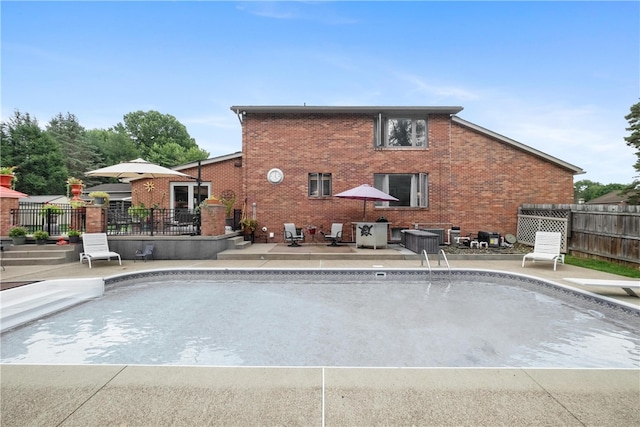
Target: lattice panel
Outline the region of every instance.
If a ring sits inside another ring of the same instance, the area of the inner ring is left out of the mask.
[[[518,242],[533,246],[535,242],[535,235],[537,231],[556,232],[560,232],[562,236],[561,239],[561,252],[566,254],[567,250],[568,218],[555,218],[540,216],[522,215],[518,215],[517,238]]]
[[[520,213],[521,215],[541,217],[558,218],[564,218],[569,219],[571,211],[563,209],[533,209],[521,208]]]

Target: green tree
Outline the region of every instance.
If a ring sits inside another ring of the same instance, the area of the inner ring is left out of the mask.
[[[167,114],[162,114],[156,111],[136,111],[125,115],[122,122],[118,124],[113,128],[115,132],[127,137],[139,149],[140,157],[167,167],[192,161],[205,159],[210,155],[206,151],[199,149],[194,139],[190,137],[185,126],[178,121],[174,116]],[[175,146],[180,147],[177,152]]]
[[[635,170],[640,173],[640,102],[633,105],[630,109],[630,113],[625,118],[629,123],[629,127],[625,129],[631,133],[629,136],[624,138],[627,144],[628,145],[636,148],[636,161],[634,165]],[[629,196],[629,204],[640,204],[640,175],[638,175],[632,183],[623,190],[623,193]]]
[[[100,129],[87,130],[87,138],[90,144],[95,147],[103,162],[98,167],[108,166],[122,162],[132,160],[142,156],[136,145],[126,136],[111,129],[108,130]]]
[[[626,185],[614,183],[604,185],[598,182],[594,182],[589,180],[582,180],[574,183],[574,199],[576,202],[582,199],[587,202],[616,190],[623,190]]]
[[[31,117],[28,113],[22,114],[17,109],[7,121],[0,123],[0,150],[2,154],[2,161],[3,165],[17,166],[16,175],[18,179],[16,186],[16,190],[32,195],[55,194],[66,194],[66,181],[68,174],[59,145],[50,135],[41,130],[36,119]]]
[[[76,116],[70,113],[64,116],[60,113],[47,123],[46,131],[59,143],[69,175],[80,178],[83,177],[85,172],[89,170],[95,169],[100,162],[100,158],[95,147],[91,145],[88,139],[86,130],[80,125]]]

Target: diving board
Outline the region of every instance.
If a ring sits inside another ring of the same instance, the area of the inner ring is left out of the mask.
[[[627,294],[631,296],[640,297],[640,295],[635,291],[640,291],[640,280],[608,280],[598,279],[576,278],[564,278],[564,280],[581,285],[587,287],[593,286],[594,287],[611,287],[622,288]]]

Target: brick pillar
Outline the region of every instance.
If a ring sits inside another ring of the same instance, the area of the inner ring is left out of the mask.
[[[201,236],[217,236],[225,234],[225,223],[226,213],[225,206],[221,204],[207,204],[201,208]]]
[[[12,224],[11,217],[11,209],[19,209],[19,202],[18,198],[8,197],[0,198],[0,236],[8,236],[9,231],[13,226],[21,224]]]
[[[102,233],[106,232],[107,219],[106,210],[106,206],[94,205],[86,205],[86,224],[85,233]]]

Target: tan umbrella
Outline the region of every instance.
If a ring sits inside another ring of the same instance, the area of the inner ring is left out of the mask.
[[[124,178],[133,179],[148,178],[171,177],[183,177],[194,178],[183,173],[152,163],[140,158],[133,160],[91,171],[85,173],[86,176],[97,177],[103,177]]]

